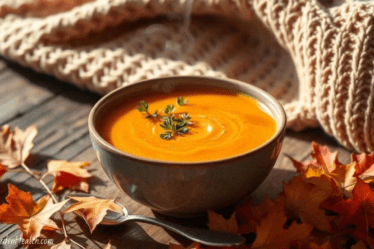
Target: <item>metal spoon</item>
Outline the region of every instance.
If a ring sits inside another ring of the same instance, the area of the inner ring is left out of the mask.
[[[115,202],[123,208],[123,215],[115,212],[109,211],[100,224],[105,225],[118,225],[127,222],[142,222],[159,226],[165,229],[169,230],[185,237],[193,241],[199,242],[199,243],[211,246],[230,246],[243,244],[245,242],[245,238],[237,234],[230,233],[189,227],[184,226],[158,219],[140,215],[130,215],[125,207],[121,203]],[[64,199],[71,197],[86,197],[93,196],[99,198],[104,198],[96,195],[86,194],[69,194],[68,196],[64,196]]]

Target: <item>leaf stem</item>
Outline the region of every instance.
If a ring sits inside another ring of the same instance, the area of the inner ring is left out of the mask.
[[[23,173],[26,173],[24,172],[31,174],[41,176],[41,173],[33,170],[29,170],[29,171],[22,169],[9,169],[8,167],[7,172]]]
[[[74,244],[83,249],[85,249],[85,247],[84,247],[77,242],[69,238],[69,241]]]

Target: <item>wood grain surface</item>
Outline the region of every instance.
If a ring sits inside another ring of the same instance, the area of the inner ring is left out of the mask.
[[[76,88],[66,82],[62,82],[53,77],[38,73],[0,58],[0,125],[9,124],[13,127],[17,126],[23,129],[33,124],[38,126],[39,133],[35,140],[35,146],[27,163],[33,169],[44,172],[46,171],[46,162],[51,159],[75,160],[92,162],[88,169],[94,176],[90,181],[91,193],[111,198],[118,197],[120,202],[127,207],[130,213],[148,215],[170,220],[190,226],[204,227],[206,223],[206,217],[184,220],[172,219],[155,214],[149,209],[133,201],[119,190],[107,177],[98,162],[90,143],[87,124],[87,120],[91,107],[101,98],[97,94]],[[65,215],[68,232],[73,238],[87,248],[103,248],[110,240],[114,248],[138,249],[158,249],[167,248],[170,242],[187,245],[192,242],[157,227],[145,224],[136,223],[126,224],[114,227],[99,226],[91,235],[87,226],[83,220],[73,214]],[[349,161],[350,152],[337,144],[334,140],[319,129],[311,129],[301,132],[287,131],[281,154],[273,170],[265,181],[251,196],[254,204],[259,204],[267,195],[274,199],[282,189],[282,183],[288,181],[296,174],[286,154],[298,160],[304,160],[309,157],[311,150],[311,140],[327,145],[333,150],[339,150],[339,159],[344,163]],[[4,203],[7,192],[7,183],[15,184],[24,191],[31,191],[35,200],[39,198],[46,193],[36,180],[26,174],[20,173],[7,173],[0,180],[0,203]],[[5,238],[11,239],[20,237],[21,233],[15,225],[0,224],[0,241]],[[0,244],[0,248],[22,248],[22,245]],[[62,236],[47,234],[57,242],[61,240]],[[52,177],[46,179],[47,185],[52,186]],[[56,222],[60,225],[59,216],[54,215]],[[70,192],[65,191],[62,195]]]

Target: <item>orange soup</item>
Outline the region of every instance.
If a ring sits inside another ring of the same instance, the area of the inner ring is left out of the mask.
[[[120,150],[139,157],[166,161],[187,162],[201,162],[226,158],[245,153],[258,147],[274,136],[277,125],[275,120],[266,112],[262,108],[256,100],[248,96],[230,91],[213,88],[204,88],[179,91],[175,91],[171,93],[146,93],[141,96],[132,98],[121,103],[103,117],[98,128],[99,132],[104,139]],[[178,104],[178,99],[183,101]]]

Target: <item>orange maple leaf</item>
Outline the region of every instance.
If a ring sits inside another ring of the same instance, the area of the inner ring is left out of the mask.
[[[331,226],[328,218],[325,214],[324,210],[320,209],[320,204],[328,198],[331,194],[331,192],[315,187],[303,181],[301,177],[296,177],[288,183],[284,185],[284,202],[286,214],[292,218],[298,218],[304,223],[312,224],[313,225],[320,230],[330,232],[331,230]]]
[[[314,160],[315,164],[313,164],[317,167],[322,167],[326,173],[331,173],[338,167],[336,166],[340,164],[338,160],[338,152],[331,152],[327,146],[322,146],[316,143],[317,142],[312,142],[312,151],[311,155]]]
[[[338,152],[336,152],[332,153],[327,146],[322,146],[317,143],[313,141],[312,144],[312,151],[311,155],[313,159],[304,163],[296,160],[288,156],[299,173],[304,173],[309,169],[311,168],[315,170],[321,170],[327,175],[331,175],[331,174],[337,167],[340,163],[338,160]]]
[[[356,177],[354,176],[356,167],[356,162],[346,165],[339,162],[338,157],[338,152],[331,152],[327,146],[322,146],[312,141],[312,151],[311,155],[314,160],[304,163],[302,163],[290,158],[293,163],[294,167],[299,171],[306,182],[311,183],[327,191],[331,191],[339,193],[351,198],[351,192],[356,181]]]
[[[50,218],[53,214],[61,209],[66,202],[64,201],[59,203],[53,204],[51,199],[47,196],[42,197],[36,204],[33,200],[31,193],[22,191],[12,184],[8,184],[9,193],[6,198],[7,204],[0,205],[0,223],[17,224],[23,234],[23,238],[29,242],[34,240],[41,235],[40,234],[43,229],[51,230],[55,230],[59,229],[55,223]]]
[[[256,227],[257,234],[254,242],[250,248],[268,248],[287,249],[292,248],[293,245],[301,243],[307,241],[310,233],[313,229],[313,226],[308,224],[298,224],[294,222],[286,229],[284,227],[287,221],[287,218],[285,214],[283,205],[279,203],[274,206],[274,207],[264,219],[262,219],[261,224]]]
[[[374,171],[374,152],[373,152],[369,154],[364,153],[360,154],[351,154],[351,160],[352,162],[356,162],[356,166],[355,175],[356,177],[361,176],[361,175],[370,173]]]
[[[208,224],[207,224],[210,230],[227,232],[236,233],[238,232],[238,227],[235,215],[235,213],[233,213],[229,219],[225,219],[222,215],[215,213],[214,211],[208,210]]]
[[[108,210],[119,213],[123,214],[122,207],[114,202],[114,200],[98,198],[96,197],[71,197],[69,198],[78,202],[72,204],[64,213],[73,212],[84,218],[90,229],[91,234],[96,227],[103,219],[107,213]]]
[[[30,152],[34,145],[33,141],[36,136],[38,132],[35,125],[28,127],[25,131],[17,127],[11,132],[9,124],[4,126],[0,128],[0,133],[1,131],[0,138],[0,160],[2,164],[10,168],[15,168],[19,166],[24,163],[30,154]]]
[[[62,160],[52,160],[47,163],[48,171],[45,175],[50,174],[55,176],[54,183],[52,190],[54,192],[58,192],[64,189],[68,188],[71,190],[79,190],[85,192],[89,192],[88,178],[93,176],[83,167],[89,166],[91,162],[70,162]]]
[[[256,226],[261,224],[260,223],[261,219],[265,218],[270,211],[274,207],[275,203],[268,197],[266,197],[261,203],[259,206],[255,207],[252,206],[250,199],[247,200],[238,206],[236,207],[235,212],[238,224],[239,233],[255,233],[256,231]]]
[[[360,240],[364,240],[372,246],[374,245],[374,241],[373,237],[369,233],[369,228],[374,228],[374,192],[369,185],[359,178],[358,178],[355,186],[352,192],[353,198],[349,199],[344,199],[340,197],[335,197],[335,201],[328,200],[320,205],[321,207],[332,211],[337,213],[341,215],[337,225],[339,229],[347,228],[352,225],[354,226],[353,232],[351,234],[355,237]]]

